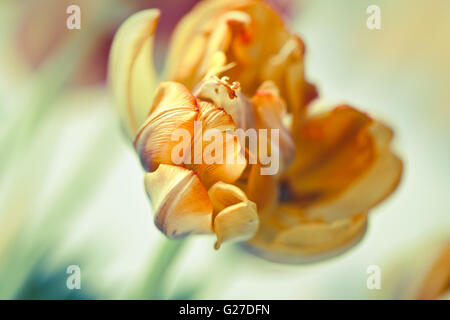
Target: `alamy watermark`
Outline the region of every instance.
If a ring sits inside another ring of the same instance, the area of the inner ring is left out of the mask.
[[[367,7],[366,12],[366,13],[370,15],[367,19],[366,21],[366,25],[369,30],[380,30],[381,28],[381,9],[379,6],[375,5],[371,5]]]
[[[66,281],[66,287],[70,290],[79,289],[77,290],[81,289],[81,270],[79,266],[77,265],[69,265],[66,270],[66,273],[69,274]]]
[[[77,30],[81,29],[81,10],[79,6],[77,5],[71,5],[66,8],[66,13],[69,14],[69,15],[66,21],[66,27],[70,30],[72,30],[77,29]]]
[[[188,164],[204,164],[208,165],[215,164],[245,164],[247,160],[249,164],[261,164],[260,175],[274,175],[278,173],[280,165],[279,134],[279,129],[255,129],[251,128],[246,130],[240,128],[233,130],[222,131],[218,129],[214,128],[203,131],[202,121],[194,121],[194,131],[192,136],[190,131],[183,128],[179,128],[173,131],[171,137],[172,141],[179,142],[171,149],[171,161],[175,164],[179,165]]]
[[[366,281],[366,283],[367,289],[372,290],[381,290],[381,268],[377,265],[369,265],[366,270],[366,273],[369,275]]]

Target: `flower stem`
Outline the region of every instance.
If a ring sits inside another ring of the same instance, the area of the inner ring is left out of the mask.
[[[136,291],[136,298],[141,299],[148,299],[150,300],[161,299],[165,296],[163,290],[165,284],[166,284],[169,271],[172,264],[175,261],[177,256],[185,245],[187,241],[185,240],[164,239],[160,246],[151,266],[147,275],[146,275]]]

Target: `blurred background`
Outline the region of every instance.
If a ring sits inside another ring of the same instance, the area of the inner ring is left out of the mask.
[[[395,146],[405,164],[403,179],[397,191],[371,213],[368,232],[360,244],[345,254],[327,261],[307,265],[287,266],[264,261],[248,254],[233,244],[225,245],[218,251],[213,250],[214,237],[189,237],[178,256],[173,254],[178,243],[169,243],[154,225],[150,208],[143,186],[143,172],[135,154],[122,133],[105,82],[108,52],[115,30],[126,17],[142,8],[159,7],[162,12],[156,40],[156,62],[160,70],[170,33],[177,21],[197,1],[185,0],[101,0],[97,1],[79,0],[1,0],[0,5],[0,150],[0,299],[144,299],[159,298],[182,299],[404,299],[417,297],[417,290],[439,251],[450,238],[450,4],[448,0],[359,0],[270,0],[284,14],[287,22],[303,39],[307,46],[306,64],[308,77],[318,85],[321,95],[313,110],[344,102],[354,105],[389,124],[396,131]],[[68,30],[66,7],[75,3],[81,7],[81,30]],[[381,30],[368,30],[366,8],[373,3],[381,8]],[[382,276],[382,289],[370,291],[366,285],[369,265],[379,265]],[[81,271],[81,290],[69,290],[66,285],[69,265],[78,265]]]

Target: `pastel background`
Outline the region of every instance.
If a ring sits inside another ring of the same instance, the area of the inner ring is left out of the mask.
[[[361,244],[345,254],[327,261],[308,265],[288,266],[267,262],[252,256],[233,244],[224,245],[219,251],[213,250],[214,237],[189,237],[181,253],[174,257],[158,249],[167,241],[153,224],[151,209],[143,188],[143,173],[137,158],[122,133],[104,80],[108,50],[114,31],[127,16],[141,8],[160,7],[163,13],[158,36],[157,61],[162,60],[170,32],[176,22],[196,1],[45,0],[29,1],[3,0],[0,4],[0,147],[0,298],[64,299],[181,298],[204,299],[336,299],[409,298],[436,251],[450,236],[450,2],[446,0],[423,1],[419,0],[330,0],[272,1],[284,14],[292,29],[299,33],[307,45],[307,75],[319,88],[322,98],[312,108],[318,110],[334,103],[347,102],[386,121],[395,131],[395,148],[406,164],[401,186],[390,198],[371,212],[368,231]],[[70,4],[79,4],[82,11],[82,30],[67,30],[65,9]],[[382,273],[382,290],[373,291],[366,289],[367,269],[371,264],[380,266]],[[66,267],[77,264],[81,268],[82,290],[68,290]],[[366,8],[373,3],[381,7],[381,30],[368,30]],[[153,287],[154,269],[160,272],[161,281]],[[173,258],[167,269],[163,261]]]

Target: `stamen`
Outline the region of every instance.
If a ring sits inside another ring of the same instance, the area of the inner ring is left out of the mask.
[[[226,89],[228,93],[229,98],[232,99],[236,98],[237,96],[236,91],[240,90],[240,83],[236,81],[235,80],[232,84],[228,83],[230,82],[230,78],[227,76],[223,76],[223,77],[219,79],[218,77],[214,76],[214,80],[219,84],[225,86]]]

